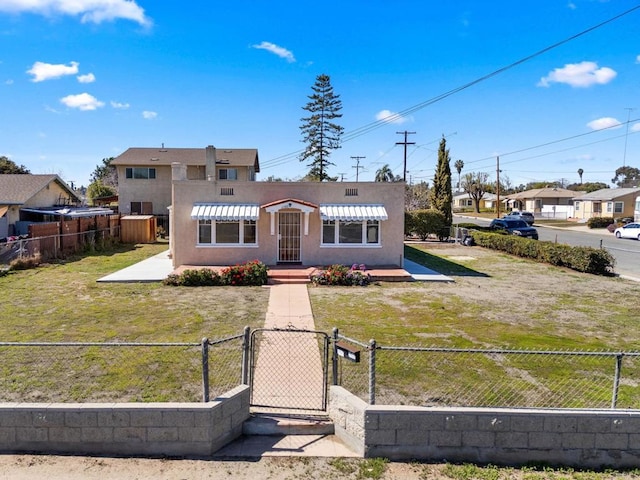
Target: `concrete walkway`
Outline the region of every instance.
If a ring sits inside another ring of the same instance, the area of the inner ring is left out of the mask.
[[[324,390],[323,369],[319,339],[323,338],[322,334],[309,333],[315,330],[314,322],[306,284],[284,284],[270,285],[270,293],[264,328],[273,329],[257,333],[259,344],[253,373],[252,392],[252,404],[266,408],[310,410],[322,411]]]

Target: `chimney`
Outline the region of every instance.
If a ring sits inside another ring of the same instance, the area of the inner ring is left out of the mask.
[[[216,164],[217,160],[215,147],[211,145],[206,147],[206,164],[205,175],[207,180],[211,181],[215,181],[216,177]]]

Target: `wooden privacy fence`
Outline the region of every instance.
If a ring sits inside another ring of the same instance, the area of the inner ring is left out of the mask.
[[[39,223],[30,224],[28,228],[29,238],[21,241],[26,243],[26,248],[22,249],[30,255],[40,255],[42,259],[62,257],[76,252],[93,242],[116,238],[120,238],[120,215],[110,215],[107,216],[83,217],[59,222]]]

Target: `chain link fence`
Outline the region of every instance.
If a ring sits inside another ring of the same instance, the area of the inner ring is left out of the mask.
[[[34,343],[0,342],[0,402],[189,402],[205,401],[229,390],[242,383],[243,374],[242,365],[244,334],[213,341],[204,338],[201,343]]]
[[[465,349],[383,346],[372,340],[366,343],[342,335],[335,329],[330,340],[333,383],[342,386],[370,404],[425,406],[640,409],[640,352],[536,351],[499,349]],[[243,333],[226,338],[189,343],[32,343],[0,342],[0,402],[190,402],[207,401],[241,384],[249,384],[250,330],[247,326]],[[298,360],[284,356],[282,366],[274,362],[273,378]],[[309,346],[315,357],[322,351],[314,340]]]
[[[334,372],[339,372],[333,381],[372,404],[427,406],[554,408],[605,408],[640,409],[640,352],[537,351],[497,349],[460,349],[380,346],[373,339],[368,344],[334,333],[334,340],[348,344],[355,349],[360,349],[360,363],[338,357]]]

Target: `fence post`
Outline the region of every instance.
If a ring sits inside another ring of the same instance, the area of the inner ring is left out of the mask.
[[[209,355],[209,341],[207,337],[203,337],[201,345],[202,345],[202,376],[203,398],[203,402],[209,402],[209,363],[208,359]]]
[[[334,327],[332,331],[332,344],[333,342],[332,349],[332,371],[333,379],[332,384],[335,386],[339,385],[338,378],[339,373],[338,368],[338,363],[337,346],[339,331],[337,327]]]
[[[375,375],[376,357],[376,341],[372,338],[369,343],[369,405],[375,405],[376,373]]]
[[[242,373],[241,371],[242,383],[244,385],[249,385],[249,365],[250,343],[250,326],[245,326],[243,334],[242,357]]]
[[[620,353],[616,355],[616,361],[614,382],[613,387],[612,398],[611,409],[615,409],[617,405],[618,392],[622,365],[623,354]]]

